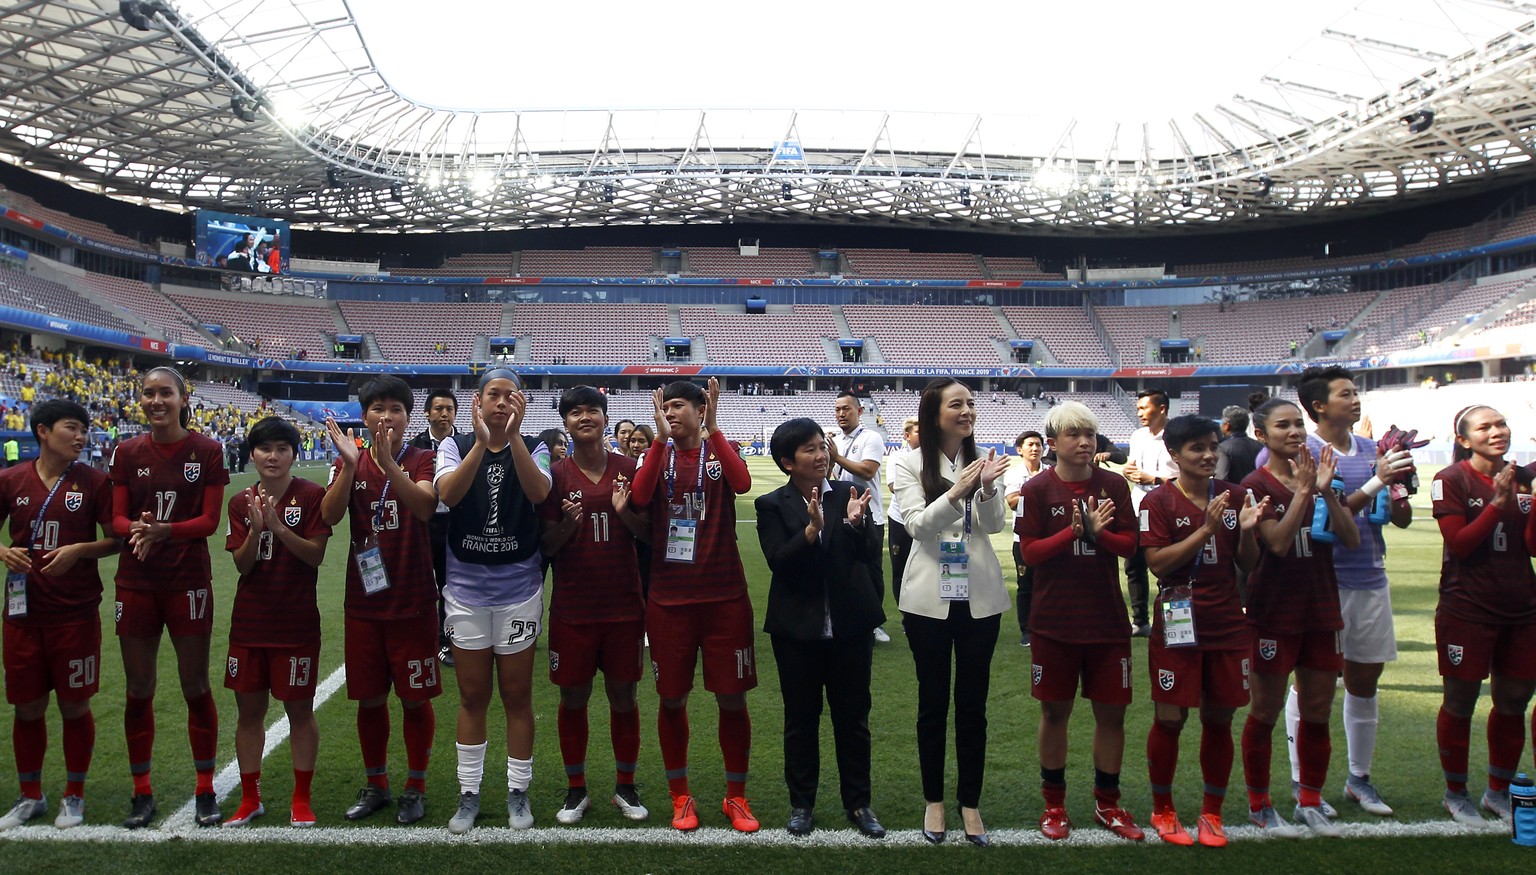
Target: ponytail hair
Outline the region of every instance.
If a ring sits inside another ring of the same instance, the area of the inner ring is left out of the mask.
[[[190,393],[186,379],[176,368],[169,366],[158,366],[151,369],[144,374],[146,379],[152,375],[159,373],[167,375],[176,385],[182,404],[179,416],[179,423],[183,429],[188,428],[191,419],[190,400]]]
[[[1474,404],[1463,408],[1453,416],[1453,436],[1452,461],[1457,462],[1468,460],[1472,457],[1473,453],[1471,449],[1463,446],[1453,438],[1467,438],[1466,427],[1467,427],[1466,418],[1470,413],[1480,409],[1493,409],[1487,405],[1481,404]]]

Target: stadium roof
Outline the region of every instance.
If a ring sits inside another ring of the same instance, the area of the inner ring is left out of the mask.
[[[302,226],[426,231],[724,221],[853,223],[1028,233],[1108,233],[1277,224],[1328,216],[1341,206],[1395,207],[1401,195],[1508,180],[1536,155],[1536,6],[1515,0],[1366,0],[1254,82],[1235,82],[1231,99],[1172,119],[1032,118],[1013,113],[825,108],[827,100],[860,101],[859,91],[831,81],[826,96],[799,109],[646,107],[550,108],[506,88],[507,110],[450,109],[414,101],[391,86],[363,39],[368,30],[344,1],[62,0],[15,4],[0,14],[0,155],[89,189],[179,208],[213,207],[285,217]],[[598,66],[611,79],[645,58],[584,55],[575,30],[557,37],[577,49],[571,63]],[[559,76],[549,65],[507,63],[521,83]],[[423,47],[423,62],[456,70],[454,47]],[[1263,41],[1266,32],[1233,20],[1234,40]],[[1199,52],[1198,46],[1152,46],[1146,54]],[[527,41],[507,36],[509,53]]]

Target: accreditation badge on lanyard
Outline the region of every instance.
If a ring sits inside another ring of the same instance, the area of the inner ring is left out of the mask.
[[[1192,647],[1198,643],[1195,620],[1193,589],[1200,568],[1206,553],[1206,547],[1203,543],[1195,556],[1194,565],[1187,582],[1162,588],[1160,598],[1162,605],[1163,634],[1165,647]],[[1206,508],[1214,497],[1214,481],[1211,481]],[[1176,487],[1183,493],[1183,487],[1175,482]]]
[[[27,585],[29,572],[8,572],[6,579],[6,617],[19,618],[27,616],[28,612]],[[44,528],[46,514],[57,492],[71,472],[75,462],[71,461],[66,467],[45,498],[30,526],[29,536],[21,548],[30,554],[39,534]]]
[[[964,535],[960,541],[939,540],[939,597],[945,601],[969,601],[969,568],[968,543],[971,532],[972,499],[967,498],[965,508]]]
[[[676,461],[677,451],[674,444],[670,449],[666,476],[669,514],[667,539],[664,560],[669,562],[690,563],[694,562],[699,523],[704,517],[704,469],[707,447],[701,444],[699,448],[699,461],[697,475],[697,490],[684,495],[681,502],[676,499]]]
[[[365,595],[371,596],[390,588],[390,582],[376,533],[382,530],[386,499],[391,483],[386,477],[371,523],[369,535],[354,549],[354,558]],[[405,452],[408,445],[403,445],[395,460],[397,467]]]

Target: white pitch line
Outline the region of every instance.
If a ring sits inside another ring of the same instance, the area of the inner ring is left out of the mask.
[[[194,796],[173,814],[163,820],[157,829],[163,832],[172,832],[181,837],[196,830],[194,818],[196,800]],[[214,778],[214,790],[218,801],[223,802],[234,789],[239,786],[239,764],[237,759],[228,763]],[[284,714],[266,730],[262,757],[263,761],[288,738],[290,730],[288,717]],[[316,712],[345,682],[345,664],[336,669],[317,687],[313,707]]]

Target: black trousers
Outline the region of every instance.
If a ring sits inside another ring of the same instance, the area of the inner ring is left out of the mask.
[[[1141,626],[1149,624],[1148,601],[1149,594],[1148,571],[1144,553],[1139,549],[1125,560],[1125,570],[1129,592],[1132,620],[1135,625]]]
[[[438,626],[440,647],[449,646],[450,642],[445,631],[445,603],[442,595],[446,580],[446,535],[448,524],[448,513],[435,513],[429,522],[429,532],[435,581],[438,593],[438,605],[439,621]]]
[[[1034,579],[1034,569],[1024,565],[1019,541],[1015,541],[1012,548],[1016,569],[1017,593],[1017,611],[1020,633],[1027,634],[1031,610]]]
[[[784,708],[784,775],[792,808],[814,808],[820,776],[819,738],[823,700],[830,707],[842,806],[846,811],[869,806],[871,794],[871,737],[868,720],[871,704],[872,637],[867,634],[812,641],[797,640],[778,635],[771,638]]]
[[[883,559],[877,555],[875,561],[867,563],[872,581],[875,586],[878,601],[883,605],[886,589]],[[877,544],[884,544],[884,525],[880,526],[874,526],[874,537]]]
[[[918,704],[917,727],[919,766],[925,801],[936,802],[944,800],[945,747],[950,699],[952,666],[954,678],[955,744],[958,775],[956,799],[963,807],[978,808],[983,783],[987,736],[986,710],[990,677],[990,666],[1000,627],[1000,615],[973,620],[966,602],[951,603],[948,619],[936,619],[903,612],[903,624],[913,656],[918,682]]]
[[[905,565],[912,546],[913,540],[902,523],[889,519],[887,526],[892,573],[892,588],[893,602],[899,605],[899,600]]]

